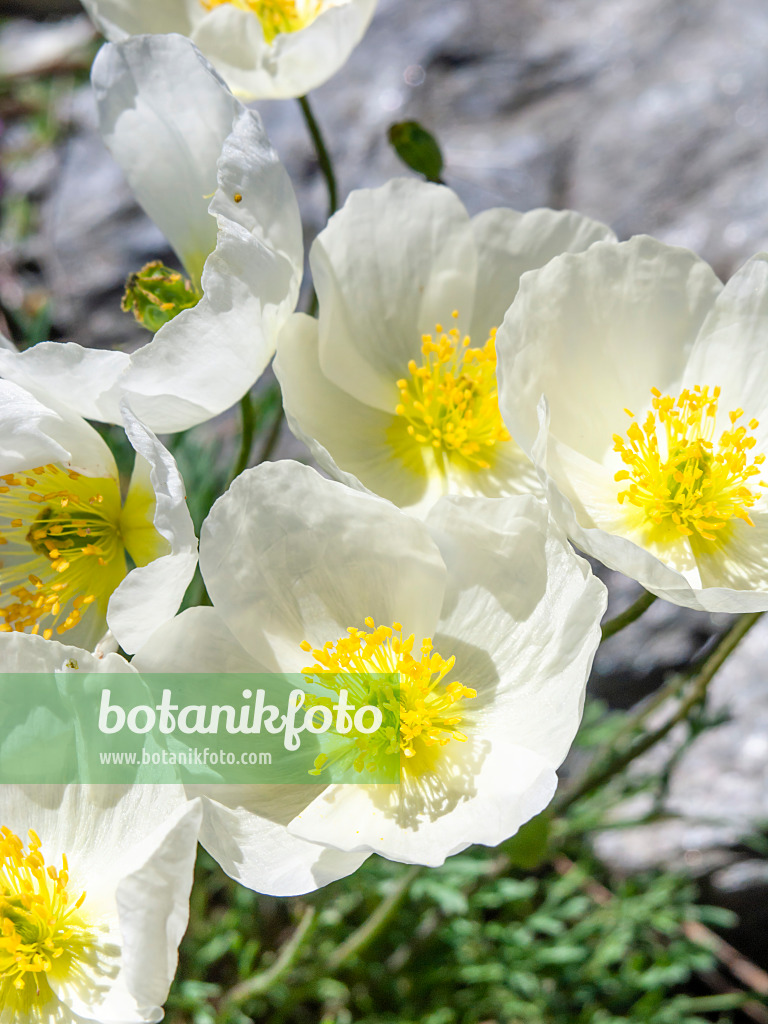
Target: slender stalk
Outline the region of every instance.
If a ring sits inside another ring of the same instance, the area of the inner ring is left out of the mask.
[[[285,418],[285,411],[281,404],[259,456],[258,463],[260,464],[270,459],[278,442]]]
[[[682,700],[675,713],[659,728],[640,737],[625,750],[609,757],[602,767],[598,765],[594,771],[588,773],[581,783],[567,793],[555,805],[556,812],[562,814],[574,803],[599,788],[625,768],[634,760],[668,735],[675,726],[686,719],[690,711],[705,698],[709,684],[729,656],[763,613],[758,612],[742,615],[724,636],[704,663],[700,671],[693,681],[687,695]]]
[[[328,967],[334,972],[355,955],[363,951],[377,936],[400,905],[413,881],[422,869],[419,865],[414,865],[399,879],[396,885],[361,926],[328,956]]]
[[[330,156],[321,130],[312,110],[308,97],[306,95],[297,99],[301,109],[317,155],[318,163],[327,185],[329,201],[329,217],[338,209],[338,192],[335,174]]]
[[[637,600],[621,613],[607,622],[602,627],[602,641],[606,640],[632,623],[646,611],[656,599],[656,595],[644,591]]]
[[[250,392],[247,392],[240,400],[242,426],[241,443],[238,457],[232,469],[228,483],[230,483],[246,469],[249,462],[255,434],[256,420]]]
[[[313,924],[316,912],[314,907],[308,905],[292,936],[283,947],[274,963],[267,969],[233,987],[224,998],[224,1005],[241,1004],[249,999],[266,991],[283,977],[294,965]]]

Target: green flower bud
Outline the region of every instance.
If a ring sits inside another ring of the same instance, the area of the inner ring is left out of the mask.
[[[194,307],[199,301],[202,295],[190,280],[183,277],[181,273],[165,266],[159,261],[152,261],[128,277],[122,303],[122,309],[126,312],[132,312],[136,320],[144,327],[154,333],[183,310]]]

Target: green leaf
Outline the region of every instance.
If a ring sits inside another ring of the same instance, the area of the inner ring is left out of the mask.
[[[439,144],[432,134],[416,121],[393,123],[388,130],[388,140],[401,160],[410,168],[423,176],[429,181],[441,183],[444,164],[443,156]]]

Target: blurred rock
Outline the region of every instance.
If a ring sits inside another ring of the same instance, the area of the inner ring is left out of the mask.
[[[595,848],[612,869],[623,874],[664,865],[701,876],[709,876],[708,890],[710,897],[740,913],[749,908],[749,919],[760,922],[764,933],[767,906],[764,895],[768,886],[768,865],[748,854],[742,840],[754,834],[766,834],[768,823],[768,619],[763,619],[751,630],[711,683],[707,701],[708,712],[727,720],[704,732],[682,753],[673,770],[661,811],[670,817],[651,824],[607,831],[596,837]],[[686,735],[681,726],[666,741],[636,761],[633,769],[637,775],[657,774]],[[635,820],[652,809],[650,797],[639,796],[617,810],[616,819]]]
[[[37,24],[23,21],[9,23],[0,32],[0,72],[6,77],[16,77],[47,74],[73,67],[81,69],[89,58],[96,33],[88,17],[79,16],[50,24]]]

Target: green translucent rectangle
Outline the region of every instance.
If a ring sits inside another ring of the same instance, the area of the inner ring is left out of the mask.
[[[243,784],[398,784],[400,779],[399,708],[399,678],[397,674],[186,674],[84,673],[73,666],[56,673],[0,673],[0,784],[130,784],[134,783]]]

